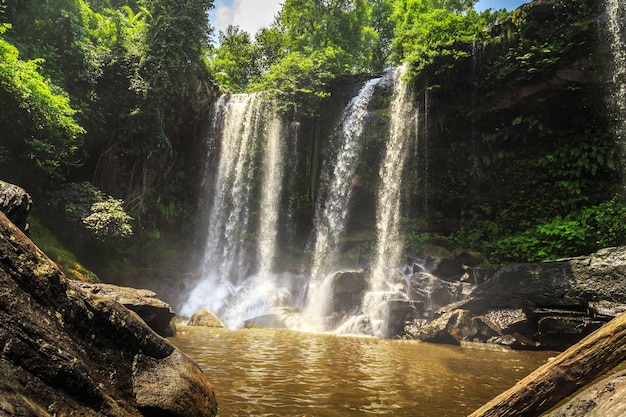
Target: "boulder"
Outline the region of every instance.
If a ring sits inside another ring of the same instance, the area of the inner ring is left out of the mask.
[[[156,333],[164,337],[174,337],[175,331],[171,322],[175,315],[170,305],[157,298],[155,293],[149,290],[118,286],[110,284],[94,283],[88,283],[76,281],[69,281],[71,285],[81,288],[83,290],[93,294],[111,299],[119,303],[138,314]]]
[[[213,389],[195,363],[178,350],[174,350],[171,355],[163,359],[157,359],[148,355],[138,354],[133,362],[133,376],[132,380],[137,406],[145,417],[207,415],[207,410],[215,410],[215,398],[206,394]]]
[[[0,212],[4,213],[6,217],[25,233],[29,232],[28,231],[27,217],[32,205],[32,200],[29,194],[22,188],[12,184],[10,184],[0,180]]]
[[[427,342],[459,345],[463,341],[471,341],[478,332],[478,329],[471,313],[466,310],[454,310],[443,315],[417,329],[410,337]]]
[[[65,415],[125,417],[134,416],[216,416],[217,404],[211,386],[198,365],[150,329],[138,315],[113,300],[89,293],[69,284],[61,271],[15,226],[0,213],[0,375],[0,414],[24,416]],[[150,375],[155,375],[160,384],[150,384]]]
[[[410,300],[422,302],[424,310],[424,318],[433,319],[435,311],[442,307],[458,301],[463,298],[463,288],[464,284],[460,282],[450,282],[438,278],[435,275],[423,272],[419,272],[412,275],[409,280],[410,284],[408,296]]]
[[[224,328],[226,327],[217,316],[210,309],[204,309],[193,314],[191,318],[187,324],[191,326],[199,326],[213,328]]]
[[[333,300],[332,313],[345,313],[359,307],[365,293],[368,288],[368,285],[364,269],[355,269],[338,272],[334,275],[331,288],[332,288]]]
[[[590,303],[603,301],[626,306],[626,282],[623,278],[626,273],[626,247],[602,249],[589,256],[553,261],[509,265],[498,270],[491,279],[473,291],[472,296],[483,299],[494,308],[516,308],[524,306],[537,307],[555,307],[586,306]]]
[[[419,301],[406,300],[400,299],[393,299],[388,301],[388,317],[387,321],[388,337],[395,337],[403,335],[406,324],[415,319],[417,311],[423,311],[423,303]]]
[[[534,332],[534,328],[532,331],[528,328],[529,318],[525,310],[520,308],[515,309],[505,309],[489,310],[484,316],[489,322],[494,324],[498,329],[500,334],[510,334],[518,332],[528,333],[529,331]]]
[[[283,317],[279,314],[266,314],[249,319],[244,322],[244,327],[249,329],[253,328],[274,329],[283,329],[288,327]]]
[[[626,281],[622,279],[626,272],[626,247],[603,249],[589,256],[543,262],[508,265],[498,270],[493,277],[473,290],[467,297],[455,290],[454,283],[440,283],[423,273],[413,277],[411,299],[423,299],[427,295],[429,302],[436,304],[437,294],[441,302],[448,300],[450,304],[444,305],[434,312],[433,317],[447,317],[456,310],[468,311],[475,319],[478,331],[474,339],[525,349],[531,348],[564,349],[578,341],[611,319],[626,311]],[[464,328],[453,330],[454,322],[446,322],[447,333],[464,333]]]

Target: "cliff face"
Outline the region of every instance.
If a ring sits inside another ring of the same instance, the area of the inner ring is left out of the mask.
[[[550,0],[532,1],[516,11],[512,19],[493,29],[489,41],[473,45],[470,58],[431,78],[417,78],[416,89],[421,92],[422,121],[421,156],[413,166],[412,197],[411,205],[415,211],[424,206],[423,213],[433,221],[458,218],[463,226],[487,232],[487,222],[494,222],[503,234],[516,234],[535,224],[567,214],[585,205],[602,201],[612,194],[617,180],[616,144],[612,136],[607,112],[605,71],[611,59],[602,39],[602,10],[598,1],[557,2]]]
[[[80,414],[84,416],[183,416],[187,415],[212,416],[218,411],[212,388],[196,364],[147,327],[139,317],[116,302],[92,295],[69,285],[61,272],[19,229],[0,213],[0,375],[0,415],[41,416]]]
[[[447,68],[427,68],[414,79],[416,116],[418,131],[410,148],[409,162],[403,178],[403,214],[408,234],[431,233],[446,235],[457,232],[454,244],[485,252],[491,262],[502,263],[554,258],[591,253],[601,247],[624,244],[618,241],[598,243],[589,236],[591,228],[602,228],[585,217],[590,211],[596,213],[620,191],[620,145],[616,142],[608,95],[611,54],[606,42],[605,13],[602,2],[595,0],[564,2],[552,0],[535,0],[515,11],[511,19],[492,28],[484,41],[462,46],[468,55]],[[364,139],[362,161],[357,172],[361,185],[356,192],[352,230],[373,230],[375,210],[373,206],[379,167],[384,148],[389,99],[382,92],[370,107],[372,116]]]

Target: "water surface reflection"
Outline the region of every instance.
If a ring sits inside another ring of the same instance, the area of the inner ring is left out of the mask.
[[[465,416],[545,362],[551,354],[547,352],[520,352],[464,348],[407,341],[313,334],[283,330],[239,330],[211,329],[181,326],[177,337],[169,340],[199,363],[213,384],[219,404],[221,417],[248,416],[348,417],[368,415],[426,417]]]

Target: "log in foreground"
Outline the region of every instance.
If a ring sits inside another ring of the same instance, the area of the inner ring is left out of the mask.
[[[626,356],[626,313],[625,312],[602,327],[539,368],[512,387],[484,405],[468,417],[503,417],[507,416],[524,417],[537,417],[566,397],[604,373],[618,365]]]

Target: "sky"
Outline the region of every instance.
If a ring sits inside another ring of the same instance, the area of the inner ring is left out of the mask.
[[[253,37],[260,28],[269,26],[272,23],[284,0],[215,0],[214,4],[215,8],[210,12],[211,25],[215,28],[215,36],[220,31],[225,30],[230,24],[239,26],[243,30],[249,32]],[[489,8],[497,9],[506,8],[511,10],[530,0],[479,0],[475,8],[480,11]]]

